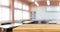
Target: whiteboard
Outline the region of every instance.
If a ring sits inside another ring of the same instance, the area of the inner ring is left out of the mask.
[[[47,6],[46,10],[47,9],[46,11],[50,11],[59,12],[60,10],[60,6]]]

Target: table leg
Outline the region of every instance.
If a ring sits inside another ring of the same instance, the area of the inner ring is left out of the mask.
[[[1,32],[6,32],[6,29],[2,28],[1,27]]]
[[[0,32],[1,32],[1,28],[0,27]]]

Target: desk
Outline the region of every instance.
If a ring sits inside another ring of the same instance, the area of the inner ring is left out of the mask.
[[[2,32],[7,32],[6,29],[11,29],[18,26],[22,25],[22,23],[14,23],[14,24],[2,25],[0,25],[1,31]],[[10,32],[10,31],[9,30],[9,32]]]
[[[60,32],[60,25],[58,24],[25,24],[23,25],[13,29],[13,32]]]

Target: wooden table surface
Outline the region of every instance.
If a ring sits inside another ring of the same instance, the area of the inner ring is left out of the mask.
[[[25,24],[23,25],[13,29],[13,32],[60,32],[60,24]]]

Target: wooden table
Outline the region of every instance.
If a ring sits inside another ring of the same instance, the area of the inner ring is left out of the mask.
[[[13,29],[13,32],[60,32],[60,24],[25,24],[23,25]]]

